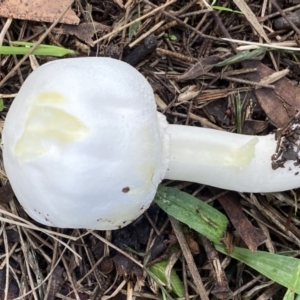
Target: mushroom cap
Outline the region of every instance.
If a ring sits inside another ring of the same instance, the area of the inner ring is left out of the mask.
[[[163,116],[157,113],[152,88],[144,77],[135,69],[126,63],[110,58],[89,58],[62,59],[45,64],[30,74],[11,105],[5,121],[3,133],[3,154],[5,170],[17,198],[30,216],[37,221],[46,225],[64,228],[86,228],[103,230],[120,228],[132,222],[148,208],[154,197],[157,186],[164,177],[167,168],[168,144],[164,134],[167,124]]]

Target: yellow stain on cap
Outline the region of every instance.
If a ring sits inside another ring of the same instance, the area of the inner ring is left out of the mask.
[[[67,103],[68,99],[63,95],[57,92],[45,92],[40,94],[35,98],[29,111],[25,122],[24,129],[21,136],[17,141],[14,150],[15,155],[18,156],[21,163],[30,161],[49,151],[53,147],[63,150],[67,146],[75,142],[84,139],[89,134],[89,130],[85,124],[81,120],[60,108],[54,107],[55,105],[59,105]]]
[[[34,100],[33,103],[36,105],[59,105],[67,103],[68,101],[67,97],[66,97],[62,94],[61,93],[52,91],[53,92],[43,92],[38,95],[37,96]]]

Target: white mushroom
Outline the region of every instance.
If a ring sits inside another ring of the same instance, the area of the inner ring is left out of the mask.
[[[41,66],[28,77],[11,106],[6,118],[3,133],[3,153],[5,169],[16,196],[28,214],[34,219],[42,224],[64,228],[115,229],[127,225],[144,212],[152,202],[158,185],[164,178],[196,182],[231,190],[250,192],[268,192],[285,190],[300,187],[299,167],[294,165],[298,160],[298,142],[288,144],[284,139],[280,149],[285,148],[273,161],[273,165],[284,164],[284,168],[273,169],[271,165],[271,156],[275,151],[277,143],[273,135],[263,136],[248,136],[208,129],[167,124],[163,115],[156,112],[153,92],[149,84],[141,74],[126,63],[108,58],[77,58],[58,60]]]

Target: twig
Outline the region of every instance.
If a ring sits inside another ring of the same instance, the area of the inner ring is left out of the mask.
[[[293,29],[298,35],[300,35],[300,31],[296,25],[288,18],[286,14],[280,7],[275,0],[271,0],[272,5],[275,6],[276,10],[278,10],[278,11],[286,21]]]
[[[280,12],[278,11],[273,13],[262,17],[258,17],[258,21],[261,22],[263,22],[269,19],[280,15]],[[290,12],[295,10],[299,8],[300,8],[300,4],[296,5],[292,7],[289,7],[281,11],[286,12]]]
[[[163,25],[165,21],[160,21],[159,23],[154,26],[149,30],[127,46],[130,48],[132,48],[133,47],[139,43],[147,37],[152,33],[158,29]]]
[[[180,225],[179,221],[174,218],[170,216],[169,216],[172,226],[177,238],[184,256],[187,263],[198,292],[201,299],[204,300],[209,300],[208,296],[199,273],[195,264],[194,260],[183,233]]]
[[[157,13],[158,11],[162,10],[166,7],[175,2],[176,2],[176,0],[172,0],[159,7],[156,6],[156,8],[148,13],[124,25],[109,33],[96,40],[93,42],[93,46],[94,46],[101,41],[106,39],[125,29],[129,27],[133,24],[146,18],[152,15]]]
[[[165,49],[161,48],[157,48],[156,50],[161,53],[170,57],[174,57],[179,59],[190,63],[194,63],[198,60],[192,57],[187,56],[180,53],[175,52]]]
[[[210,292],[217,297],[219,299],[223,299],[231,294],[231,291],[228,285],[228,282],[224,271],[222,267],[220,262],[218,253],[214,246],[212,242],[209,241],[206,237],[199,233],[198,235],[204,248],[208,258],[209,264],[210,264],[212,273],[215,280],[214,284],[214,288]]]
[[[282,46],[277,43],[269,44],[253,42],[249,41],[232,39],[226,38],[220,38],[225,41],[232,42],[239,44],[252,45],[254,45],[258,47],[262,47],[271,48],[268,50],[283,50],[300,51],[300,48],[288,47]]]
[[[251,81],[238,78],[234,77],[226,76],[223,75],[219,77],[222,79],[224,79],[230,81],[246,84],[254,86],[257,88],[259,87],[263,88],[267,88],[274,89],[275,87],[275,86],[264,83]],[[206,73],[207,76],[216,77],[214,76],[221,75],[222,74],[216,73]]]
[[[177,23],[192,31],[198,35],[203,38],[206,38],[212,40],[219,41],[222,39],[207,35],[206,35],[201,32],[193,27],[191,25],[187,24],[172,14],[164,10],[163,9],[162,13],[169,18],[170,18],[177,21]],[[147,0],[142,0],[153,8],[157,8],[157,6],[152,3],[151,2]]]
[[[8,18],[5,23],[1,31],[0,36],[0,46],[2,46],[4,38],[5,35],[11,24],[13,19],[12,18]]]

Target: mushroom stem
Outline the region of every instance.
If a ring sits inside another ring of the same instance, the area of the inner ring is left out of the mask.
[[[220,131],[210,129],[177,125],[170,125],[166,133],[170,135],[170,159],[168,168],[165,178],[167,179],[189,181],[242,192],[270,192],[287,190],[299,187],[300,183],[299,167],[294,165],[294,161],[287,160],[283,168],[272,169],[271,158],[275,152],[277,142],[273,134],[265,136],[251,136]]]

